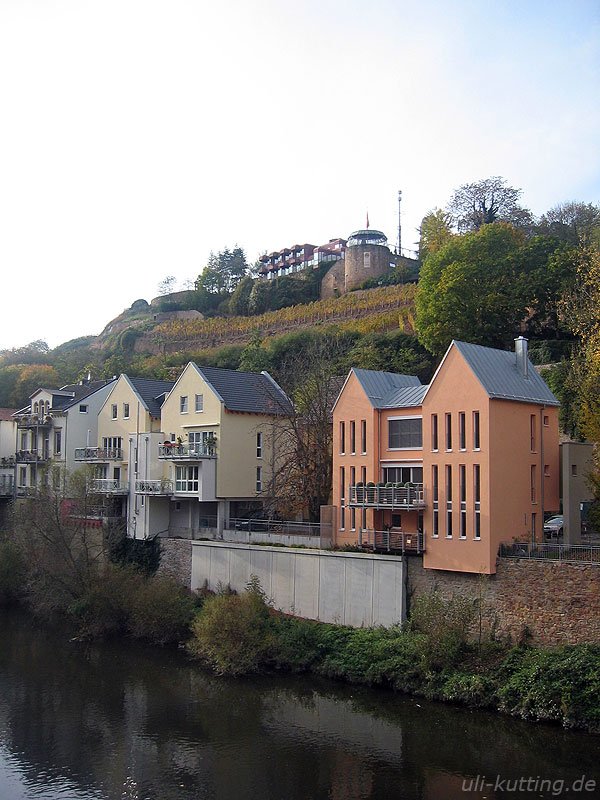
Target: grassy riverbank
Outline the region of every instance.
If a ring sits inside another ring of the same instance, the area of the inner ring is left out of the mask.
[[[312,674],[356,684],[383,687],[424,698],[461,704],[474,708],[491,709],[530,720],[549,721],[568,727],[600,733],[600,646],[582,645],[545,649],[482,638],[473,641],[473,630],[478,630],[478,604],[457,597],[447,602],[435,593],[413,602],[409,623],[402,627],[356,629],[286,616],[274,611],[256,581],[242,594],[193,595],[168,578],[145,574],[137,569],[108,563],[82,583],[52,580],[48,574],[33,571],[13,545],[3,541],[0,545],[0,603],[22,602],[39,618],[68,620],[79,638],[129,636],[160,645],[185,645],[190,655],[217,674],[234,675],[279,671]]]

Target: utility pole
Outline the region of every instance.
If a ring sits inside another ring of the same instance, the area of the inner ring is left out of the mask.
[[[402,192],[400,189],[398,192],[398,256],[402,256],[401,243],[401,208]]]

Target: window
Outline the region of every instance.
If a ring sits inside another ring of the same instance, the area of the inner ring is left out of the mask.
[[[460,450],[466,450],[466,416],[464,412],[459,412],[459,446]]]
[[[445,424],[446,446],[446,450],[448,451],[452,450],[452,418],[450,413],[445,413]]]
[[[476,451],[480,449],[480,413],[477,411],[473,411],[473,447]]]
[[[389,449],[414,449],[422,447],[422,417],[411,417],[409,418],[393,418],[388,421],[388,445]]]
[[[543,417],[543,424],[545,427],[549,426],[549,416],[545,415]]]
[[[439,507],[438,503],[439,499],[439,488],[438,469],[438,465],[432,465],[432,484],[433,506],[433,528],[432,535],[437,538],[439,534]]]
[[[578,465],[576,464],[572,464],[571,467],[571,473],[572,477],[577,477],[578,473]],[[549,467],[546,467],[547,470],[549,475]]]
[[[122,437],[103,437],[103,449],[106,451],[104,457],[109,458],[121,458]]]
[[[130,408],[129,403],[123,403],[123,419],[128,419],[130,415]]]
[[[366,474],[366,468],[365,466],[361,466],[361,481],[364,485],[367,481]]]
[[[262,492],[263,485],[262,482],[262,466],[258,466],[257,468],[256,466],[256,492],[258,493]]]
[[[531,497],[531,503],[537,503],[536,496],[536,466],[531,464],[530,475]]]
[[[20,467],[19,472],[19,486],[22,487],[26,487],[27,485],[27,468],[25,467]]]
[[[369,252],[364,252],[363,255],[363,265],[364,269],[370,269],[371,265],[371,253]]]
[[[447,538],[451,538],[453,534],[453,518],[452,495],[452,466],[448,465],[446,467],[446,534]]]
[[[340,454],[345,454],[345,422],[341,420],[339,425],[340,445],[340,451],[339,449]]]
[[[118,409],[117,404],[112,404],[111,409],[111,418],[113,419],[117,419],[118,413]]]
[[[203,394],[195,394],[195,412],[203,412]]]
[[[361,452],[363,455],[367,453],[367,437],[366,424],[366,420],[361,420]]]
[[[197,466],[176,466],[176,492],[199,492],[199,467]]]
[[[263,452],[262,454],[263,448],[263,436],[262,432],[257,432],[256,437],[256,458],[262,458]]]
[[[60,455],[62,448],[62,430],[56,430],[54,437],[54,451],[55,455]]]
[[[431,447],[434,452],[438,450],[438,414],[431,414]]]
[[[476,464],[474,467],[473,479],[474,478],[473,488],[474,492],[474,539],[481,539],[481,516],[480,512],[481,500],[481,470],[480,465]]]
[[[467,517],[466,510],[466,465],[459,465],[459,489],[460,511],[460,525],[459,534],[460,538],[466,538]]]
[[[346,496],[345,491],[345,467],[340,467],[340,503],[341,507],[340,512],[340,529],[343,530],[345,529],[345,500]]]
[[[25,452],[28,448],[27,447],[27,433],[26,431],[22,431],[20,437],[20,449]]]
[[[544,464],[544,477],[550,477],[550,466],[546,464],[545,466]]]
[[[353,506],[350,510],[350,524],[351,530],[355,531],[356,529],[356,510]]]
[[[536,452],[536,419],[535,415],[530,415],[530,448],[531,452]]]
[[[82,413],[88,413],[88,405],[86,404],[80,404],[79,407],[79,412]]]
[[[188,396],[180,396],[180,413],[188,413]]]
[[[350,452],[355,455],[356,449],[356,429],[355,422],[353,419],[350,423]]]
[[[419,484],[423,483],[423,467],[412,466],[383,467],[383,481],[386,483],[407,483],[407,482]]]
[[[350,484],[351,486],[355,486],[356,482],[356,469],[353,465],[350,469]]]

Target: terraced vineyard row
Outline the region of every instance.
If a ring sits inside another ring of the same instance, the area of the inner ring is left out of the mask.
[[[145,345],[151,344],[165,352],[172,352],[191,347],[205,349],[247,341],[257,332],[262,338],[288,332],[295,329],[323,325],[335,325],[342,329],[358,330],[363,333],[401,328],[408,331],[413,329],[413,310],[415,285],[385,287],[350,293],[341,297],[286,308],[251,317],[214,318],[202,320],[171,320],[158,325],[146,338]]]

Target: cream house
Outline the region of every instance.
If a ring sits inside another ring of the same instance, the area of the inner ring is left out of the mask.
[[[221,531],[228,526],[230,519],[261,507],[263,494],[273,471],[273,429],[278,420],[291,412],[290,401],[278,385],[266,372],[254,373],[200,366],[190,361],[166,398],[161,410],[164,439],[158,447],[158,459],[164,464],[163,483],[172,494],[169,530],[171,535],[193,536],[201,527],[216,527]]]

